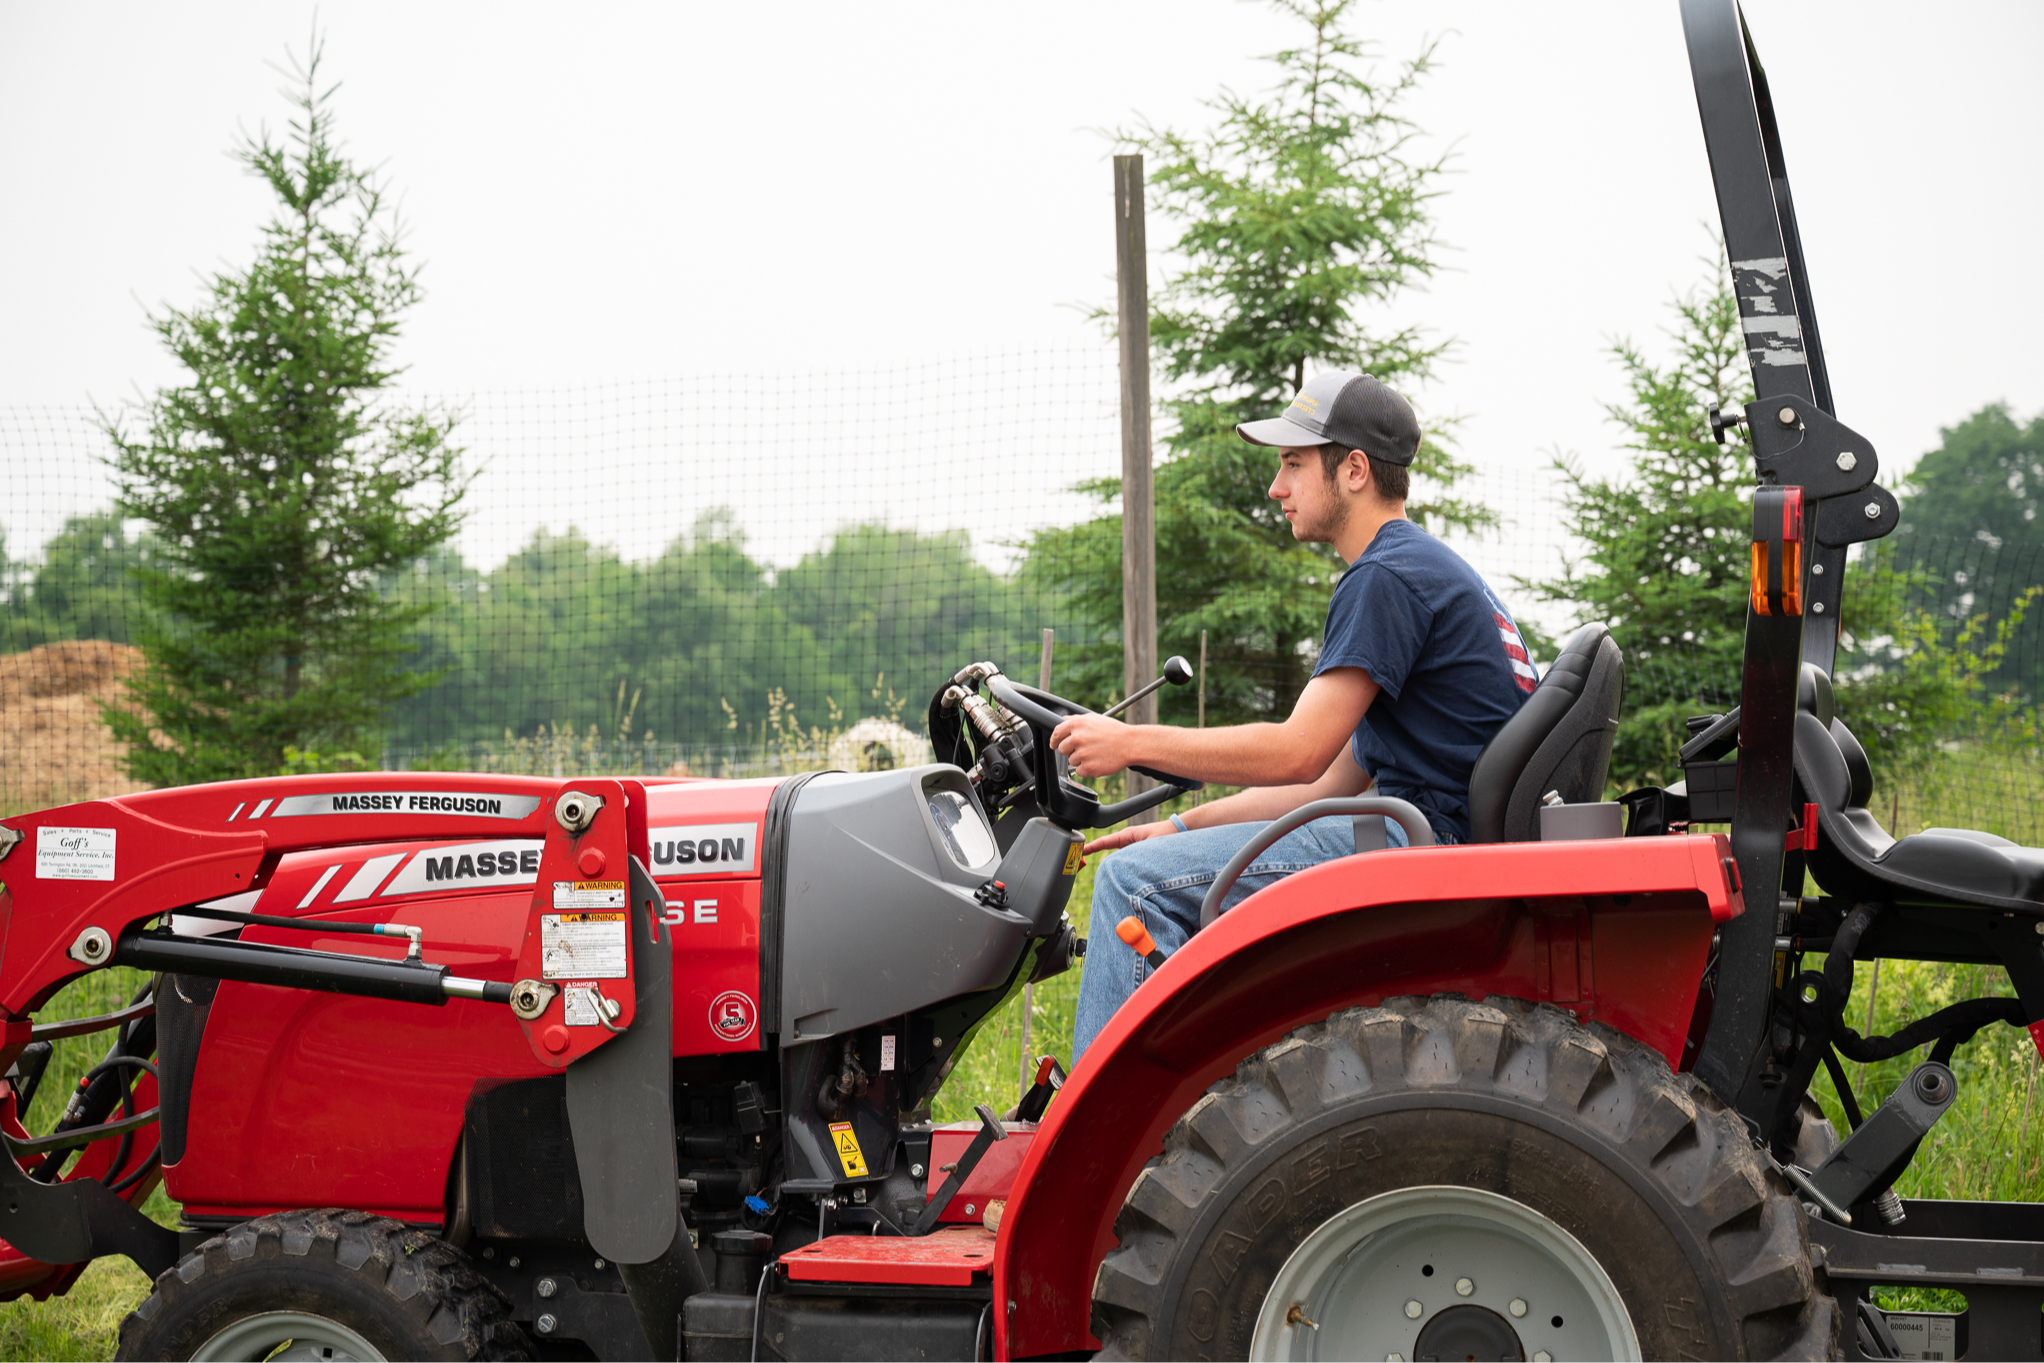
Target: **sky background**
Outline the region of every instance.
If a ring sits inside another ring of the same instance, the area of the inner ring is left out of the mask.
[[[406,387],[429,394],[562,389],[708,375],[757,375],[763,403],[801,402],[777,377],[992,351],[1105,347],[1082,307],[1113,299],[1109,129],[1138,121],[1196,129],[1215,90],[1267,87],[1266,55],[1301,31],[1267,6],[1235,0],[1041,0],[1027,7],[944,4],[485,6],[326,0],[317,9],[347,147],[399,192],[428,293],[402,339]],[[1418,322],[1458,345],[1421,409],[1461,415],[1460,452],[1492,471],[1536,468],[1554,448],[1616,466],[1602,404],[1624,392],[1608,346],[1623,335],[1657,349],[1670,298],[1705,279],[1716,215],[1675,0],[1543,5],[1362,0],[1355,24],[1395,59],[1437,36],[1439,68],[1408,107],[1433,146],[1456,153],[1438,213],[1445,271],[1383,319]],[[2044,4],[1750,0],[1745,9],[1772,81],[1840,417],[1872,439],[1892,473],[1938,442],[1938,429],[1997,399],[2026,414],[2044,405],[2043,88]],[[113,402],[179,377],[144,323],[147,310],[197,301],[202,272],[246,261],[270,203],[227,153],[239,130],[286,119],[277,65],[311,33],[315,7],[290,0],[179,6],[0,3],[0,409]],[[833,421],[825,412],[801,437],[828,452]],[[1173,234],[1152,216],[1153,248]]]

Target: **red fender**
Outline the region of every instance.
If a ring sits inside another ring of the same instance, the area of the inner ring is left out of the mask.
[[[1054,1101],[1016,1178],[997,1241],[994,1287],[997,1357],[1009,1358],[1099,1347],[1088,1330],[1093,1277],[1114,1240],[1112,1225],[1131,1185],[1177,1118],[1249,1053],[1342,1009],[1407,994],[1496,994],[1555,1003],[1653,1045],[1678,1069],[1714,927],[1743,911],[1725,837],[1717,835],[1545,844],[1529,843],[1389,851],[1345,858],[1297,873],[1258,893],[1187,943],[1150,978],[1102,1032]]]

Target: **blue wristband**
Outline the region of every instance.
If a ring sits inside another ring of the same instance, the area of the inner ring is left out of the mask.
[[[1174,825],[1177,830],[1182,833],[1190,831],[1188,827],[1181,816],[1177,814],[1173,814],[1170,818],[1170,822]]]

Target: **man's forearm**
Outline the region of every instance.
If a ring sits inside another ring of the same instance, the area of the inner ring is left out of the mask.
[[[1129,736],[1135,764],[1194,779],[1228,785],[1259,787],[1310,785],[1325,768],[1327,757],[1309,750],[1282,724],[1255,723],[1208,730],[1159,725],[1131,726]]]
[[[1214,827],[1234,823],[1263,823],[1286,814],[1315,797],[1315,784],[1254,787],[1186,811],[1180,816],[1188,828]]]

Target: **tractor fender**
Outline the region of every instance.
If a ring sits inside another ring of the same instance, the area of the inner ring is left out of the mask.
[[[998,1234],[994,1286],[997,1356],[1005,1358],[1099,1348],[1088,1331],[1092,1286],[1124,1198],[1174,1122],[1242,1059],[1299,1027],[1353,1006],[1374,1006],[1386,997],[1456,992],[1475,1000],[1493,994],[1548,1002],[1616,1028],[1659,1050],[1678,1070],[1715,928],[1743,911],[1724,835],[1687,835],[1588,842],[1507,844],[1387,850],[1343,858],[1294,874],[1261,891],[1194,937],[1150,976],[1105,1028],[1057,1095],[1017,1175]]]

